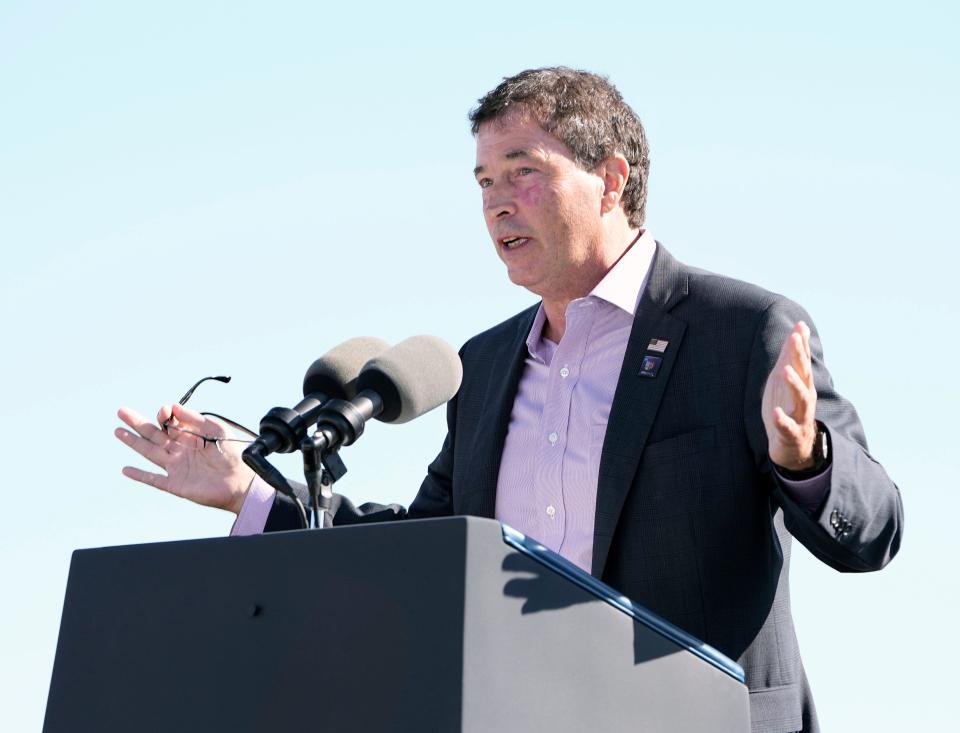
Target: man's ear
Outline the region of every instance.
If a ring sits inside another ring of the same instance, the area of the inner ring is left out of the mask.
[[[605,214],[614,210],[621,202],[624,189],[629,177],[630,167],[624,155],[617,153],[603,160],[598,167],[597,172],[602,178],[604,185],[603,195],[601,201],[601,212]]]

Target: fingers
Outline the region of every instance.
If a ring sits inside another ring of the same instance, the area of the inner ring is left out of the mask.
[[[782,384],[775,399],[779,404],[775,404],[772,410],[774,433],[770,433],[768,428],[768,438],[770,442],[770,456],[777,465],[799,468],[803,467],[810,459],[815,428],[816,392],[789,363],[779,373]]]
[[[808,325],[803,321],[799,321],[797,325],[801,330],[801,336],[802,334],[806,355],[806,359],[812,363],[812,354],[810,346],[810,341],[811,331]]]
[[[779,430],[786,435],[791,435],[793,430],[797,425],[796,421],[781,407],[778,406],[774,408],[774,423]]]
[[[166,446],[168,442],[160,431],[156,430],[159,435],[163,437],[164,443],[160,444],[122,428],[117,428],[114,435],[125,444],[158,467],[166,469],[169,456]]]
[[[142,456],[158,467],[166,469],[170,454],[170,450],[174,442],[173,437],[169,435],[131,408],[121,407],[118,411],[118,417],[137,432],[135,433],[119,428],[115,430],[115,436]],[[169,408],[161,408],[157,418],[165,415],[169,416]]]
[[[147,472],[134,467],[127,466],[122,469],[123,475],[134,480],[164,491],[170,491],[168,477],[158,474]]]
[[[172,413],[175,421],[197,432],[214,437],[227,437],[228,433],[226,428],[221,422],[205,416],[198,412],[194,411],[179,404],[172,405]]]
[[[134,410],[126,407],[121,407],[118,411],[117,415],[121,420],[147,440],[160,445],[165,444],[167,438],[160,428],[149,421]]]
[[[117,412],[117,417],[139,433],[143,440],[163,450],[170,447],[170,437],[158,427],[134,410],[127,407],[121,407]],[[119,428],[113,434],[140,454],[159,466],[156,459],[160,458],[161,454],[153,450],[143,443],[134,434]],[[147,455],[149,451],[153,456]]]
[[[814,382],[812,356],[810,342],[811,330],[805,322],[799,321],[794,326],[782,346],[776,365],[771,372],[764,389],[763,402],[764,419],[769,443],[769,454],[775,465],[803,468],[810,459],[815,431],[815,419],[817,395]]]
[[[800,320],[795,326],[788,339],[790,357],[789,362],[801,377],[804,382],[812,389],[813,385],[812,358],[809,341],[810,331],[808,326]]]
[[[811,384],[809,376],[805,381],[790,364],[783,368],[783,376],[789,388],[789,392],[793,403],[790,416],[802,423],[812,422],[814,418],[816,399],[816,393]]]
[[[773,421],[776,433],[767,432],[770,443],[769,456],[776,465],[795,470],[803,470],[813,465],[813,442],[816,430],[811,430],[809,426],[795,420],[780,407],[776,407],[773,412]]]
[[[172,417],[172,406],[164,405],[159,409],[157,416],[157,423],[162,426]]]
[[[804,439],[804,432],[802,426],[779,406],[774,409],[774,423],[780,435],[788,445],[801,445]]]

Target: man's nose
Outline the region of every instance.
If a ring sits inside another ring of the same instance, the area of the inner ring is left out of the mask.
[[[488,219],[492,221],[513,216],[516,212],[516,206],[512,198],[501,194],[490,198],[485,204],[485,212]]]

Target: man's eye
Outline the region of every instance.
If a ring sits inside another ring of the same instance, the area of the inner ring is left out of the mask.
[[[521,167],[518,171],[518,175],[524,176],[528,175],[533,172],[533,169],[529,167]]]
[[[481,188],[485,188],[489,187],[493,183],[492,179],[486,178],[482,178],[477,181]]]

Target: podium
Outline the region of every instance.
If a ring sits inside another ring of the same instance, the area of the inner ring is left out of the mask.
[[[749,703],[742,670],[729,659],[624,597],[535,542],[490,519],[457,517],[360,525],[340,528],[75,551],[72,560],[43,730],[47,732],[260,731],[464,731],[544,731],[749,732]]]

